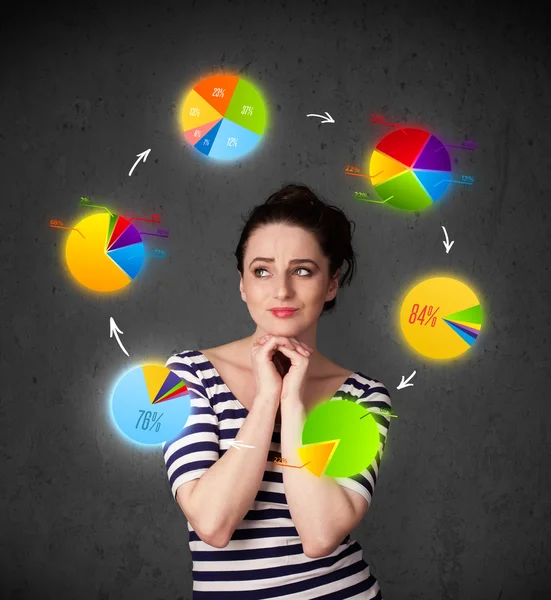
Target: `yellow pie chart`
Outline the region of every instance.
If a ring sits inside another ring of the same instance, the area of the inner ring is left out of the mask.
[[[461,355],[471,348],[481,331],[483,317],[482,308],[476,294],[464,283],[451,277],[433,277],[419,283],[408,292],[402,303],[399,319],[402,332],[410,346],[422,355],[437,359],[449,359]]]
[[[141,235],[131,222],[120,216],[104,213],[91,215],[79,221],[68,237],[65,250],[66,261],[70,272],[76,280],[89,289],[101,292],[111,292],[125,287],[137,276],[144,262],[145,253]]]

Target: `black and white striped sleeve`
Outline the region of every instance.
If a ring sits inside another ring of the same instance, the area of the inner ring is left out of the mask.
[[[337,483],[360,494],[371,504],[387,439],[391,417],[381,414],[381,410],[391,411],[392,404],[388,390],[381,382],[359,374],[354,387],[360,390],[359,396],[351,392],[356,398],[355,402],[362,405],[371,414],[377,425],[379,432],[379,447],[373,461],[361,472],[350,477],[336,478]]]
[[[190,393],[190,415],[180,434],[174,438],[163,443],[162,447],[168,479],[174,499],[179,486],[194,479],[200,478],[219,458],[219,423],[201,379],[199,372],[193,358],[193,351],[185,351],[169,358],[165,366],[184,380]]]

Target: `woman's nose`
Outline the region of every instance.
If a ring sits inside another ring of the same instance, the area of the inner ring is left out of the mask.
[[[292,292],[292,285],[290,280],[286,276],[282,276],[274,279],[275,293],[278,296],[289,296]]]

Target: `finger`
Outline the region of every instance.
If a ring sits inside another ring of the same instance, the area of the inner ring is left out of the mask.
[[[275,337],[270,334],[268,334],[256,339],[259,346],[262,346],[269,340],[273,337]]]
[[[301,342],[299,341],[295,338],[289,338],[292,340],[297,344],[307,349],[311,352],[313,352],[313,348],[312,348],[307,344],[305,342]]]
[[[262,346],[270,339],[277,339],[282,341],[277,346],[283,346],[293,348],[293,344],[296,344],[295,348],[300,349],[300,353],[307,356],[311,355],[313,353],[314,349],[310,347],[304,342],[300,342],[295,338],[289,338],[282,336],[273,336],[272,334],[268,334],[259,339],[260,346]]]
[[[258,351],[264,347],[265,347],[266,343],[268,340],[264,338],[267,336],[265,336],[261,338],[258,338],[253,342],[252,346],[252,350],[257,351]]]
[[[296,343],[296,345],[294,349],[305,355],[309,356],[310,352],[309,347],[304,343],[300,342],[294,338],[290,338],[292,341]]]
[[[282,339],[275,336],[272,336],[263,342],[262,347],[268,351],[272,349],[276,349],[277,347],[282,346],[285,342],[282,341]]]
[[[276,345],[274,340],[270,339],[263,342],[253,346],[252,351],[255,355],[272,357],[270,355],[274,353],[277,350]]]
[[[292,355],[301,354],[305,357],[309,357],[311,353],[309,352],[311,351],[298,347],[296,347],[303,351],[299,353],[298,349],[290,348],[286,346],[280,346],[279,349],[281,352],[287,356]]]
[[[281,345],[277,347],[279,348],[277,349],[285,348],[297,352],[302,355],[305,356],[309,356],[310,354],[309,350],[300,345],[294,346],[285,345]]]
[[[290,350],[292,346],[289,341],[281,341],[274,337],[265,342],[262,348],[264,348],[264,356],[267,356],[270,360],[274,360],[277,356],[278,351],[285,349]]]
[[[290,338],[283,336],[271,336],[268,341],[274,341],[277,345],[286,346],[290,348],[294,347],[293,343],[290,340]]]
[[[313,352],[312,351],[308,346],[308,345],[302,342],[300,342],[295,338],[287,338],[292,341],[290,342],[292,343],[291,348],[297,351],[301,354],[305,356],[309,356]]]

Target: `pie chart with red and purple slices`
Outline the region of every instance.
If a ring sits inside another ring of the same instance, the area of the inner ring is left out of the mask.
[[[180,127],[184,139],[198,151],[211,159],[226,160],[235,160],[252,150],[260,140],[264,132],[266,124],[266,109],[262,96],[252,84],[237,76],[219,74],[204,79],[195,85],[186,97],[179,111]]]
[[[383,203],[405,210],[422,210],[439,201],[447,190],[451,176],[451,160],[445,146],[437,137],[422,129],[414,128],[400,128],[390,133],[381,139],[370,156],[368,169],[372,185]]]
[[[104,213],[98,213],[86,217],[77,223],[68,236],[65,252],[67,264],[70,272],[77,281],[89,289],[101,292],[112,292],[124,288],[139,274],[145,259],[144,245],[140,233],[130,221],[121,216]]]
[[[143,444],[157,444],[162,443],[178,435],[185,426],[191,410],[189,391],[184,380],[168,368],[158,365],[142,365],[129,370],[117,383],[112,394],[111,403],[111,411],[114,422],[122,433],[133,441]]]

